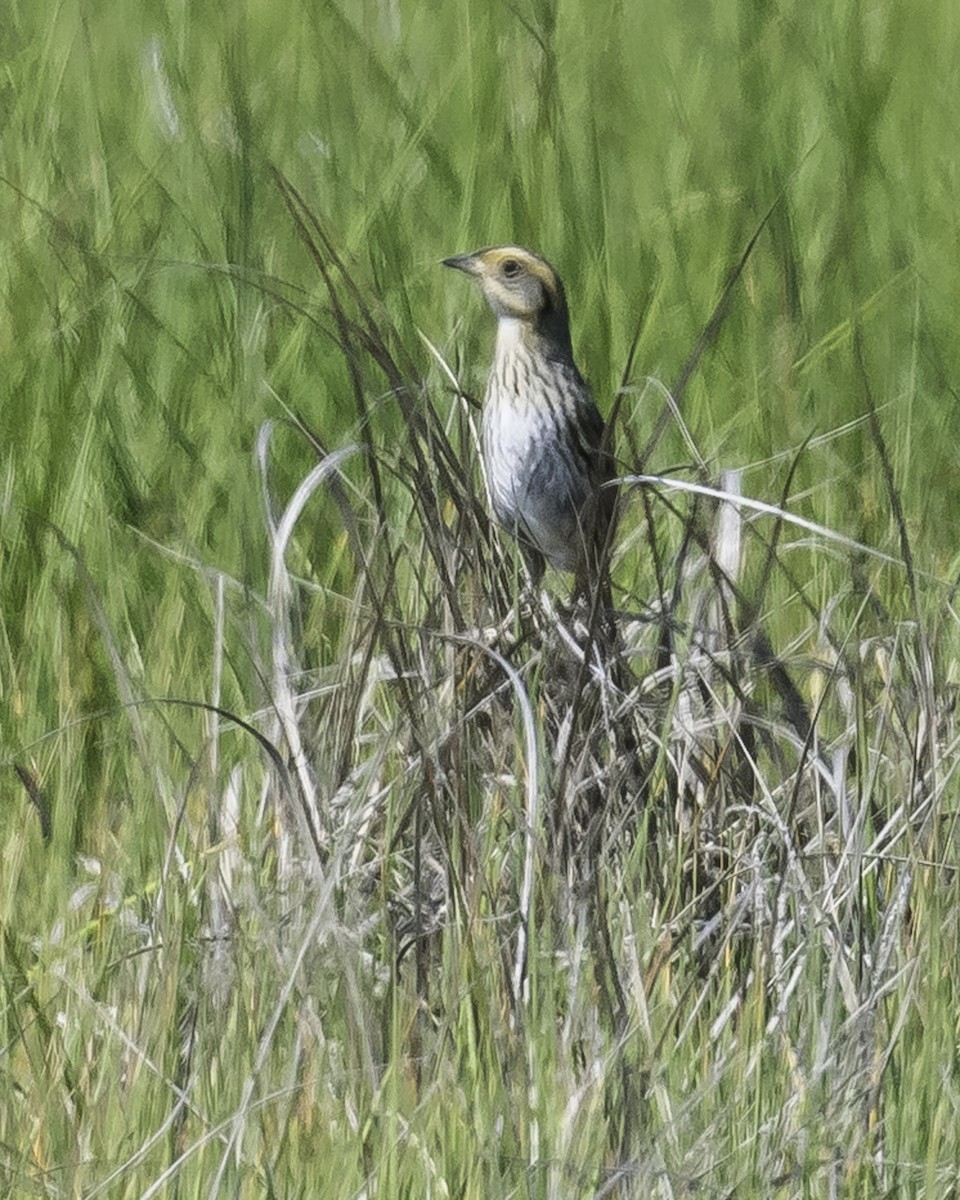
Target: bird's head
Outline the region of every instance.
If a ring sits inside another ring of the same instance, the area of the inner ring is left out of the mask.
[[[476,280],[497,317],[519,321],[535,334],[552,342],[560,349],[569,353],[569,321],[563,285],[553,267],[544,259],[528,250],[512,245],[499,245],[444,259],[443,265],[462,271]]]

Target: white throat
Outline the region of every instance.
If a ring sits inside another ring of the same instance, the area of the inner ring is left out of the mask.
[[[502,316],[498,320],[498,325],[496,347],[496,356],[500,357],[513,355],[523,344],[523,323],[517,318]]]

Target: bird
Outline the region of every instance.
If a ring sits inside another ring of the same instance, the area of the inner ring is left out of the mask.
[[[497,245],[443,259],[443,265],[465,273],[477,283],[497,318],[496,346],[483,401],[481,452],[490,501],[496,521],[517,540],[534,587],[541,582],[547,562],[562,572],[575,572],[575,591],[587,595],[599,585],[609,597],[605,547],[612,530],[616,504],[615,489],[602,486],[614,477],[613,461],[606,444],[604,421],[574,360],[565,290],[558,273],[545,258],[518,245]]]

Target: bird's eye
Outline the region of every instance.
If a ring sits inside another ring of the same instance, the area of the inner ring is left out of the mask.
[[[508,258],[502,263],[502,272],[505,277],[509,279],[516,278],[522,270],[521,265],[516,259]]]

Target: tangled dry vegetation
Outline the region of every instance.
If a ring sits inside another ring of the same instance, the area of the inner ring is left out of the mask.
[[[914,983],[912,882],[952,856],[956,728],[935,647],[917,620],[896,621],[867,581],[871,566],[902,573],[917,614],[925,604],[904,533],[900,563],[742,494],[742,478],[731,472],[714,486],[689,434],[692,465],[685,477],[653,478],[645,467],[652,446],[633,447],[621,422],[623,522],[612,562],[619,654],[602,654],[597,612],[525,590],[512,551],[489,526],[475,471],[477,405],[433,347],[443,385],[423,386],[392,331],[288,183],[280,187],[329,290],[331,328],[354,379],[360,444],[332,453],[303,418],[295,422],[318,449],[318,466],[271,523],[272,721],[265,736],[282,751],[277,823],[281,877],[323,880],[348,928],[383,974],[419,997],[420,1017],[407,1049],[420,1075],[449,1020],[450,974],[481,964],[503,1056],[525,1020],[537,978],[565,979],[566,996],[555,1000],[577,1079],[590,1075],[590,1045],[613,1047],[631,1070],[607,1063],[606,1085],[620,1097],[614,1142],[622,1161],[637,1162],[637,1112],[669,1103],[651,1082],[664,1039],[690,1037],[701,1009],[711,1014],[710,1039],[719,1045],[748,1001],[759,1028],[794,1045],[799,1095],[844,1067],[827,1121],[846,1105],[857,1131],[843,1154],[876,1152],[882,1076],[896,1045],[897,1021],[880,1021],[885,996]],[[287,573],[286,553],[305,504],[320,491],[349,548],[355,590],[346,599],[338,653],[317,672],[298,660],[298,628],[335,602]],[[843,598],[818,602],[790,565],[798,549],[827,551],[849,566],[850,584]],[[372,367],[405,418],[406,440],[391,448],[379,443],[367,398]],[[827,1012],[811,1023],[800,998],[813,983]],[[647,1009],[664,988],[671,1015],[654,1029]],[[677,420],[680,386],[666,396],[664,421]],[[272,431],[265,429],[258,449],[268,480]],[[773,644],[773,630],[793,629],[790,644]]]
[[[340,348],[356,406],[357,443],[333,449],[302,413],[262,428],[256,447],[271,554],[265,595],[235,587],[213,574],[214,645],[212,703],[166,701],[208,711],[209,752],[182,782],[182,742],[152,724],[89,578],[89,602],[111,657],[143,777],[166,804],[166,855],[156,888],[128,903],[119,878],[79,887],[70,903],[80,914],[95,893],[104,907],[72,938],[57,926],[44,950],[84,1029],[117,1051],[89,1064],[92,1091],[124,1078],[125,1096],[149,1107],[156,1061],[174,1064],[159,1075],[170,1153],[148,1136],[85,1195],[141,1170],[152,1194],[192,1164],[215,1195],[241,1162],[276,1173],[301,1135],[345,1165],[340,1195],[364,1195],[371,1179],[437,1183],[437,1194],[512,1195],[521,1168],[541,1195],[671,1194],[710,1182],[710,1195],[766,1194],[773,1183],[892,1188],[923,1177],[932,1191],[956,1162],[947,1136],[924,1162],[926,1137],[960,1101],[937,1050],[954,1035],[948,962],[958,948],[955,803],[958,732],[948,681],[954,596],[917,571],[888,468],[895,557],[790,513],[791,464],[777,504],[744,496],[744,475],[710,469],[682,418],[684,385],[722,322],[738,270],[681,377],[669,390],[649,380],[638,394],[627,365],[615,415],[622,514],[612,557],[613,625],[595,602],[527,588],[513,550],[488,523],[476,459],[476,404],[449,357],[429,343],[429,382],[291,185],[277,177],[292,217],[323,278],[329,303],[321,313],[269,286]],[[219,706],[226,659],[246,653],[263,683],[264,709],[248,717]],[[281,438],[311,445],[317,462],[288,496],[276,483]],[[108,929],[105,1000],[90,990],[84,947],[90,931]],[[649,473],[659,438],[671,423],[688,451],[687,465],[661,477]],[[378,405],[399,406],[404,437],[385,442]],[[881,463],[890,463],[867,387],[864,406]],[[22,783],[51,831],[44,793],[25,768]],[[257,755],[230,749],[225,730],[240,727]],[[14,961],[24,995],[43,1012],[26,966]],[[57,1063],[53,1025],[39,1023],[46,1057]],[[66,1059],[61,1072],[72,1097],[77,1075]],[[906,618],[884,607],[899,591]]]

